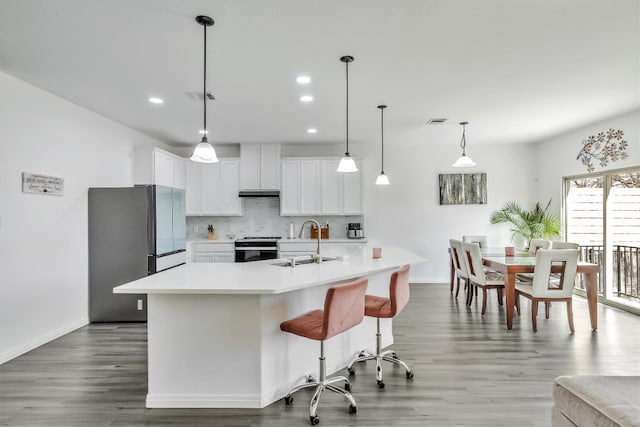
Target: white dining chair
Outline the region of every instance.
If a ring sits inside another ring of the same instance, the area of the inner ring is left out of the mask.
[[[545,317],[549,319],[549,304],[553,301],[565,301],[567,305],[567,314],[570,331],[574,332],[572,305],[572,297],[578,259],[579,251],[574,249],[560,249],[554,250],[541,249],[537,251],[534,277],[532,282],[525,282],[517,281],[515,286],[516,296],[516,310],[520,315],[520,295],[531,300],[531,315],[533,332],[537,332],[537,322],[538,302],[542,301],[546,303]],[[554,267],[560,270],[559,277],[553,276],[552,271]]]
[[[552,241],[551,240],[541,239],[531,239],[529,243],[529,247],[528,252],[531,254],[536,254],[539,249],[551,249],[552,245]]]
[[[467,306],[470,306],[473,300],[473,296],[472,287],[478,288],[482,289],[483,298],[482,303],[482,309],[481,314],[484,315],[486,311],[487,289],[497,289],[497,294],[498,304],[502,306],[502,290],[504,287],[504,278],[501,273],[485,271],[482,261],[482,257],[479,246],[475,243],[462,242],[463,258],[467,268],[469,288],[467,294]]]
[[[531,255],[535,255],[539,249],[551,249],[553,243],[551,240],[541,239],[531,239],[529,243],[529,247],[528,252]],[[527,282],[531,282],[533,279],[533,273],[517,273],[516,276],[516,280]]]
[[[487,235],[463,235],[462,237],[462,241],[464,242],[473,243],[477,243],[482,250],[482,248],[486,248],[488,247],[487,240]]]
[[[553,241],[551,247],[551,249],[555,250],[558,249],[580,249],[580,248],[579,244],[571,242]]]
[[[460,286],[460,282],[462,279],[465,283],[465,290],[468,286],[468,274],[467,270],[466,265],[463,259],[462,245],[462,241],[454,239],[449,239],[450,247],[450,252],[453,265],[455,270],[457,286],[456,287],[455,297],[457,298],[459,292]]]

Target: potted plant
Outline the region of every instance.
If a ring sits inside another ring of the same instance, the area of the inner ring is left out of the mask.
[[[523,239],[527,248],[531,239],[540,238],[550,238],[560,236],[560,220],[555,216],[548,212],[551,201],[550,199],[545,208],[543,209],[538,201],[532,210],[524,210],[516,201],[507,201],[501,209],[493,212],[490,217],[491,224],[509,223],[513,226],[510,230],[512,233],[512,242],[517,235]]]

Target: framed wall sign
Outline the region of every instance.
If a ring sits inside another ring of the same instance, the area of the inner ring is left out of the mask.
[[[471,174],[439,174],[439,185],[440,205],[465,204],[487,204],[486,173],[473,173]]]
[[[34,193],[41,194],[62,196],[64,189],[64,179],[59,177],[35,174],[26,172],[22,172],[22,193]]]

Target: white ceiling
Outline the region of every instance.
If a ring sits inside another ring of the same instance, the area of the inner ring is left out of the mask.
[[[458,144],[462,130],[457,123],[466,119],[468,144],[531,142],[640,108],[640,0],[631,0],[267,0],[0,0],[0,70],[171,145],[196,145],[202,125],[202,103],[186,97],[185,92],[202,90],[203,28],[194,21],[196,14],[210,15],[216,22],[208,31],[208,87],[218,99],[208,104],[210,140],[215,143],[260,142],[310,143],[345,142],[345,68],[338,58],[348,53],[356,58],[350,66],[350,141],[380,143],[380,120],[377,105],[385,102],[385,143],[394,144]],[[297,75],[308,74],[314,80],[306,89],[294,83]],[[425,127],[426,120],[441,116],[450,120],[439,127]],[[297,98],[306,92],[315,96],[315,102],[303,105]],[[163,106],[151,105],[146,99],[153,95],[165,98]],[[305,133],[308,126],[318,128],[316,136]]]

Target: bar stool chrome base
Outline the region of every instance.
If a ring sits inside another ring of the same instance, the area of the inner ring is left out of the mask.
[[[365,350],[360,352],[349,364],[347,368],[350,375],[355,375],[355,371],[353,368],[354,363],[370,360],[376,360],[376,379],[378,388],[382,389],[386,386],[383,381],[382,370],[382,360],[401,366],[406,370],[406,379],[412,379],[414,374],[404,361],[399,359],[393,350],[382,351],[380,327],[380,318],[377,318],[376,350],[375,354]]]
[[[349,413],[353,414],[357,412],[357,408],[355,400],[350,392],[351,388],[351,383],[345,376],[336,376],[329,378],[326,377],[326,361],[324,355],[324,342],[321,340],[321,354],[319,358],[319,379],[315,380],[313,377],[309,376],[306,383],[297,386],[291,389],[284,398],[285,404],[292,404],[293,400],[292,394],[302,389],[312,387],[316,388],[315,392],[310,402],[309,411],[310,421],[312,425],[318,425],[320,420],[317,414],[317,409],[321,394],[326,390],[332,391],[342,395],[349,401]],[[333,384],[344,380],[345,385],[343,389]]]

